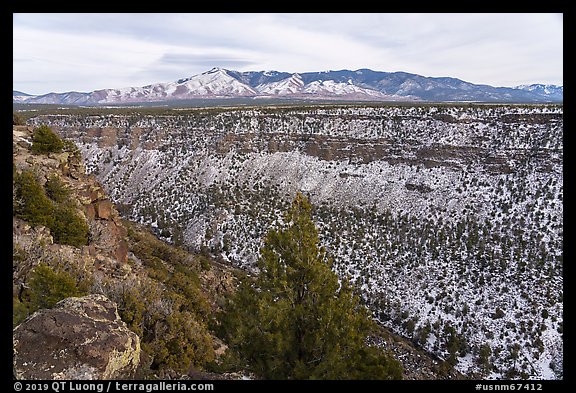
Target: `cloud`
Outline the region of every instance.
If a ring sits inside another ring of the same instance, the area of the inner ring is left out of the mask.
[[[182,65],[199,65],[208,67],[212,66],[217,67],[244,67],[253,65],[254,62],[233,57],[225,54],[219,55],[190,54],[186,53],[165,53],[158,61],[159,63],[164,64],[181,66]]]
[[[521,83],[561,83],[563,76],[563,18],[561,14],[259,14],[163,14],[13,14],[14,50],[14,89],[36,93],[73,90],[87,91],[110,87],[141,86],[155,82],[170,81],[200,73],[216,66],[242,71],[271,69],[290,72],[367,68],[383,71],[406,71],[428,76],[453,76],[470,82],[509,86]]]

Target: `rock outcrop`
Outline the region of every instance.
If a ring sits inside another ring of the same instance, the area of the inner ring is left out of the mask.
[[[73,265],[79,265],[87,275],[104,275],[108,277],[119,278],[126,277],[131,270],[128,264],[128,248],[126,240],[127,231],[122,223],[119,215],[103,188],[93,175],[86,175],[80,156],[69,152],[42,154],[34,154],[29,150],[32,143],[33,126],[13,126],[13,159],[15,171],[32,170],[41,184],[45,184],[48,179],[55,177],[64,185],[69,195],[69,202],[75,209],[77,214],[85,218],[89,228],[89,239],[88,244],[79,248],[56,243],[47,227],[34,227],[19,218],[13,217],[13,243],[21,257],[14,261],[13,285],[15,292],[26,283],[29,272],[41,261],[59,260],[66,261]]]
[[[152,362],[158,358],[165,360],[164,352],[171,354],[187,347],[198,367],[223,353],[227,346],[223,343],[214,346],[204,316],[210,306],[215,310],[223,304],[226,292],[234,289],[233,274],[224,266],[215,266],[206,258],[200,260],[182,250],[173,249],[159,240],[143,226],[123,221],[108,195],[93,175],[87,175],[75,146],[66,141],[66,151],[60,153],[36,154],[31,151],[33,127],[16,125],[13,129],[13,302],[14,349],[13,360],[14,377],[20,379],[109,379],[163,377],[183,377],[190,359],[177,353],[178,360],[171,360],[170,368],[163,366],[161,374],[151,369]],[[154,315],[146,329],[138,329],[129,323],[132,333],[121,318],[132,322],[134,317],[117,311],[115,302],[123,302],[125,290],[134,294],[134,304],[151,306],[137,312],[139,317]],[[36,187],[33,195],[48,201],[39,211],[48,213],[49,219],[36,223],[23,213],[33,204],[23,191],[25,174]],[[73,232],[68,229],[86,223],[87,236],[83,241],[67,242],[56,222],[69,223],[68,219],[55,209],[64,206],[80,220],[66,228],[65,233]],[[171,301],[179,288],[169,288],[162,279],[151,278],[151,273],[173,275],[178,268],[181,287],[198,289],[192,299],[175,304]],[[192,322],[196,331],[175,340],[164,340],[164,336],[171,333],[176,336],[181,328],[180,323],[173,326],[165,320],[175,314]],[[78,287],[78,292],[59,291],[61,274],[67,274]],[[36,275],[39,264],[48,266],[58,278]],[[41,307],[48,307],[72,293],[76,296],[87,293],[98,294],[79,298],[67,298],[56,304],[55,308],[36,311]],[[35,301],[54,295],[50,304]],[[134,245],[134,237],[146,239],[140,244]],[[193,305],[199,304],[197,313],[189,312]],[[148,351],[139,352],[141,343]],[[180,316],[180,310],[186,308],[186,312]],[[154,333],[139,336],[144,331]]]
[[[115,304],[102,295],[90,295],[85,297],[64,299],[52,309],[44,309],[35,313],[14,329],[13,336],[14,355],[13,359],[14,375],[17,379],[85,379],[89,380],[102,379],[118,379],[130,377],[138,366],[140,357],[140,341],[137,335],[129,330],[119,316]]]

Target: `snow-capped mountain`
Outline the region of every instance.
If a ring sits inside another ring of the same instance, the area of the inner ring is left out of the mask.
[[[187,96],[212,96],[210,95],[225,97],[242,97],[258,95],[258,92],[251,87],[239,81],[230,75],[226,70],[218,68],[214,68],[204,73],[183,80],[179,80],[173,95],[174,97]],[[176,91],[180,88],[180,92]]]
[[[210,71],[174,82],[153,84],[142,87],[130,87],[118,89],[108,89],[100,90],[90,93],[86,97],[85,104],[109,104],[151,102],[157,102],[173,100],[182,100],[200,98],[250,97],[258,95],[257,91],[229,75],[226,70],[215,68]]]
[[[51,93],[39,96],[31,96],[14,91],[13,102],[18,103],[89,105],[160,102],[183,100],[221,98],[265,98],[335,100],[380,101],[416,100],[441,102],[446,101],[510,102],[563,102],[563,87],[538,84],[514,88],[479,85],[453,78],[446,77],[436,78],[401,72],[388,73],[368,69],[294,73],[271,71],[255,71],[245,72],[233,71],[220,68],[214,68],[209,71],[173,82],[158,83],[140,87],[131,87],[99,90],[88,93],[69,92],[65,93]]]
[[[308,83],[304,82],[299,74],[295,73],[288,77],[279,81],[260,84],[256,88],[260,93],[272,96],[303,98],[341,99],[358,100],[374,99],[377,100],[406,100],[411,98],[407,96],[389,95],[373,89],[365,88],[355,85],[350,79],[345,83],[332,80],[314,80]]]
[[[531,92],[545,96],[550,97],[561,100],[563,99],[563,86],[559,86],[548,84],[533,84],[529,85],[520,85],[515,88]]]
[[[29,99],[34,98],[35,96],[19,91],[13,90],[13,101],[14,103],[25,102]]]
[[[327,97],[334,96],[350,99],[361,98],[370,98],[386,100],[408,100],[413,98],[407,95],[405,96],[386,94],[376,90],[368,88],[364,88],[356,85],[349,79],[347,83],[341,82],[337,82],[333,80],[321,80],[319,81],[313,81],[307,84],[304,89],[304,93]]]

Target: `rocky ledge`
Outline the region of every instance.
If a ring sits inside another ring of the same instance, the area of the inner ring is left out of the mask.
[[[95,380],[100,379],[121,379],[131,377],[139,364],[140,354],[140,341],[137,335],[129,330],[118,314],[116,304],[102,295],[91,295],[83,297],[63,299],[52,309],[43,309],[35,313],[13,330],[13,368],[15,379],[42,379],[46,380],[77,379]]]

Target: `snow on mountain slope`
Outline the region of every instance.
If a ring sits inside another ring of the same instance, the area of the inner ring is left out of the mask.
[[[210,96],[253,96],[259,93],[249,86],[239,81],[228,74],[226,70],[219,68],[214,68],[207,72],[194,76],[177,86],[173,96],[199,96],[203,95]]]
[[[515,88],[495,87],[484,85],[478,85],[449,77],[425,77],[420,75],[401,72],[390,73],[365,69],[355,71],[345,70],[318,72],[292,73],[273,71],[254,71],[242,72],[218,68],[214,68],[209,71],[173,82],[151,84],[146,86],[99,90],[88,93],[69,92],[65,93],[50,93],[42,96],[28,97],[14,94],[13,102],[89,105],[171,101],[178,100],[216,98],[246,98],[257,97],[308,98],[334,100],[404,100],[408,101],[419,100],[439,102],[446,101],[512,102],[534,103],[539,102],[563,102],[563,86],[537,84]]]
[[[550,93],[558,88],[559,87],[555,85],[545,84],[533,84],[529,85],[520,85],[515,88],[530,91],[542,91],[547,94],[551,94]]]
[[[280,95],[280,96],[298,93],[300,93],[304,87],[304,82],[299,74],[295,73],[290,77],[277,82],[266,83],[258,85],[256,88],[259,92],[265,94]]]
[[[131,87],[119,89],[112,89],[102,90],[103,96],[96,101],[99,103],[110,103],[152,101],[215,97],[249,97],[259,94],[252,88],[242,83],[228,74],[225,70],[218,68],[214,68],[204,73],[174,82],[154,84],[142,87]]]
[[[330,80],[323,81],[315,81],[306,85],[303,91],[304,93],[322,96],[338,96],[343,98],[358,99],[406,99],[406,97],[387,95],[378,91],[357,86],[350,81],[347,83],[337,82]]]
[[[35,97],[35,96],[19,91],[13,90],[13,102],[16,103],[21,103],[26,101],[30,99]]]
[[[260,84],[255,88],[262,94],[267,94],[279,96],[306,97],[311,95],[316,97],[327,98],[358,99],[356,100],[377,99],[407,99],[403,97],[387,95],[378,91],[357,86],[350,80],[346,83],[329,80],[325,80],[315,81],[305,84],[300,75],[296,73],[288,78],[275,82]]]
[[[45,104],[54,104],[75,105],[79,105],[84,104],[88,102],[90,96],[88,93],[74,92],[68,92],[66,93],[49,93],[44,95],[31,97],[26,100],[26,103]]]
[[[548,84],[532,84],[530,85],[520,85],[515,88],[518,89],[528,91],[534,93],[540,94],[544,96],[555,97],[563,97],[563,86],[559,86]]]

